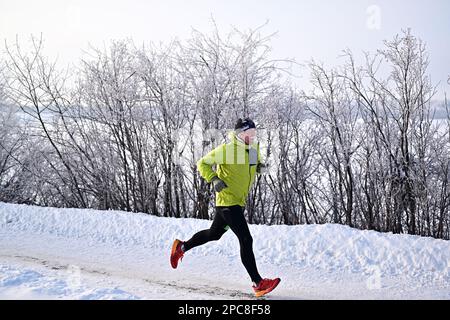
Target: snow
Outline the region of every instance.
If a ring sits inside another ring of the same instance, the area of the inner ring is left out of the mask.
[[[50,299],[54,298],[65,299],[76,299],[87,300],[94,299],[98,300],[103,299],[138,299],[138,297],[116,288],[111,289],[107,288],[90,288],[77,284],[75,279],[72,279],[68,274],[66,280],[56,278],[53,276],[46,276],[41,273],[29,269],[2,265],[0,268],[0,297],[4,298],[25,299]]]
[[[175,238],[186,240],[195,232],[209,227],[211,221],[157,217],[138,213],[79,209],[62,209],[0,203],[0,299],[253,299],[251,283],[239,258],[239,242],[230,230],[219,240],[194,249],[187,253],[176,271],[171,268],[169,262],[171,244]],[[363,231],[339,225],[326,224],[322,225],[279,226],[250,225],[258,267],[263,277],[281,277],[282,283],[266,299],[450,299],[450,242],[431,238]]]

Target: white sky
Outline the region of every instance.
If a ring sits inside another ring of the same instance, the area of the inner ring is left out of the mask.
[[[287,0],[184,0],[127,0],[71,0],[67,1],[55,0],[0,0],[0,40],[14,41],[17,34],[24,42],[32,34],[39,35],[42,31],[47,54],[58,55],[61,62],[75,62],[89,43],[102,47],[112,39],[132,38],[136,43],[152,41],[167,41],[175,37],[182,39],[189,37],[192,27],[204,32],[211,30],[211,15],[224,34],[232,25],[238,28],[254,28],[269,20],[269,24],[264,29],[267,34],[278,31],[272,43],[274,58],[295,58],[299,63],[314,58],[331,66],[339,63],[338,54],[347,47],[357,54],[363,50],[374,51],[382,46],[382,39],[390,39],[402,30],[411,27],[414,34],[426,41],[431,60],[430,73],[434,82],[442,81],[441,89],[450,92],[447,80],[450,74],[450,1],[446,0],[370,0],[323,0],[319,1]],[[380,11],[379,20],[376,10],[368,9],[375,4]]]

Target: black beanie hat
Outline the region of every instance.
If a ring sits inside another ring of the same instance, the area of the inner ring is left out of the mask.
[[[247,118],[243,119],[239,118],[235,126],[235,131],[239,133],[239,132],[243,132],[252,128],[256,128],[256,126],[254,122],[251,119]]]

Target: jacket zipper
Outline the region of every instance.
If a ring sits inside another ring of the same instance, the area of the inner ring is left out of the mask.
[[[248,192],[247,192],[248,194],[250,190],[251,180],[251,172],[250,159],[250,155],[249,150],[247,150],[248,156],[248,171],[249,175],[248,184]]]
[[[250,187],[251,183],[250,184],[251,180],[251,168],[249,163],[249,172],[248,170],[249,174],[248,187],[248,193],[250,191]]]

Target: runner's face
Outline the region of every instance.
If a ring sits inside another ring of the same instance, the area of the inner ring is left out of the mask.
[[[251,144],[255,141],[256,135],[256,129],[252,128],[252,129],[247,130],[243,132],[239,133],[239,137],[247,144]]]

